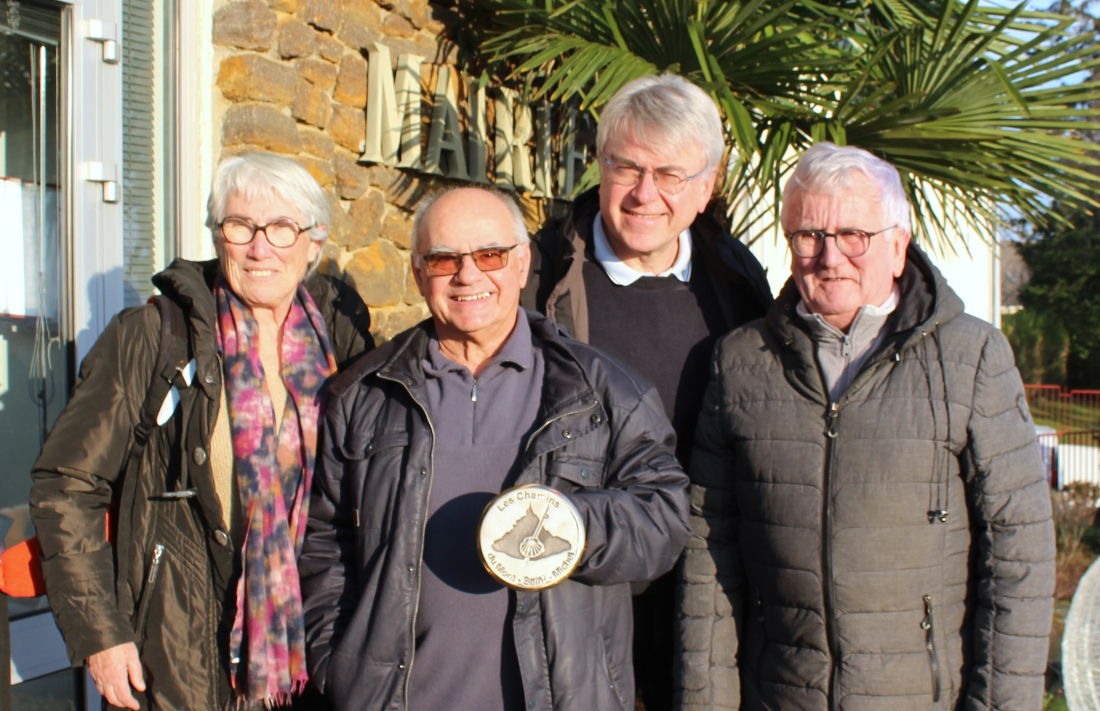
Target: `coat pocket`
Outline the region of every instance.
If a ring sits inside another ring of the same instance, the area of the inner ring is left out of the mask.
[[[742,642],[745,646],[745,653],[748,657],[746,662],[758,689],[761,683],[764,669],[765,656],[767,652],[768,640],[763,594],[761,590],[749,587],[745,626],[746,632]]]
[[[604,462],[576,457],[563,457],[551,460],[548,465],[547,474],[547,486],[567,492],[585,488],[603,487]]]
[[[931,595],[924,595],[923,599],[925,615],[920,625],[925,634],[925,644],[928,655],[930,667],[932,690],[932,701],[938,703],[940,698],[942,685],[940,676],[941,672],[936,646],[933,601]]]
[[[408,432],[402,431],[377,434],[370,433],[365,436],[357,432],[349,435],[345,441],[340,445],[340,453],[346,460],[360,461],[368,458],[379,451],[393,447],[406,446],[409,441]]]
[[[159,543],[154,546],[151,560],[148,567],[141,599],[138,608],[134,628],[139,639],[144,640],[150,605],[154,594],[162,562],[165,552],[165,546]]]

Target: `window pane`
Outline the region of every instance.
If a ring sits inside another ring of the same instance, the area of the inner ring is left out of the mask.
[[[143,304],[153,293],[152,279],[156,261],[155,203],[157,182],[155,145],[158,139],[154,117],[157,94],[162,91],[154,60],[154,40],[155,24],[153,0],[123,0],[123,35],[122,42],[124,166],[122,185],[125,214],[124,231],[124,255],[125,303],[127,307]]]
[[[61,335],[62,301],[60,215],[64,202],[59,183],[61,172],[59,105],[59,50],[61,35],[61,10],[26,0],[17,4],[0,0],[0,216],[0,361],[0,512],[0,545],[6,548],[34,534],[27,512],[31,468],[46,435],[65,402],[67,391],[67,349],[63,348]],[[45,600],[11,600],[12,617],[43,608]]]
[[[15,34],[34,41],[55,46],[60,44],[61,15],[57,10],[44,4],[38,5],[31,0],[22,0],[18,3],[7,0],[0,0],[0,34]]]

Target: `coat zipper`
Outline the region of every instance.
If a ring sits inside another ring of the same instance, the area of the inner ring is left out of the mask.
[[[839,402],[831,402],[825,415],[827,444],[823,486],[822,519],[822,579],[827,642],[830,654],[830,668],[828,694],[828,704],[830,709],[836,709],[835,691],[838,668],[837,661],[839,654],[832,585],[832,560],[830,528],[832,516],[831,483],[836,441],[838,434]],[[849,385],[844,394],[852,392],[867,378],[870,371],[885,359],[885,350],[878,356],[868,361]],[[935,683],[935,700],[939,700],[938,677]],[[900,349],[896,349],[895,354],[900,353]]]
[[[831,520],[833,516],[831,493],[832,470],[834,465],[835,448],[838,431],[839,403],[831,402],[826,415],[826,431],[827,439],[826,458],[822,491],[822,518],[821,522],[822,536],[822,579],[827,642],[830,654],[830,668],[828,692],[829,708],[836,709],[835,688],[836,690],[837,660],[839,656],[838,635],[834,611],[831,539]]]
[[[379,378],[397,383],[406,390],[410,397],[422,411],[429,428],[432,440],[429,463],[429,475],[427,496],[429,501],[434,473],[434,445],[436,437],[435,430],[425,405],[416,398],[408,384],[398,379],[379,374]],[[420,551],[418,559],[416,601],[411,626],[412,640],[416,637],[416,623],[418,618],[422,578],[421,571],[423,563],[424,539],[426,531],[427,517],[425,516],[422,523]],[[535,437],[552,423],[565,417],[585,412],[597,406],[599,400],[595,400],[585,408],[564,413],[549,419],[545,422],[529,437],[525,451],[529,448]],[[410,651],[409,662],[405,671],[405,682],[404,686],[405,706],[407,710],[412,667],[415,660],[415,640]]]
[[[206,452],[210,451],[209,445],[222,403],[222,394],[224,387],[224,366],[222,353],[216,350],[215,355],[217,362],[218,386],[218,394],[214,416],[211,420],[209,408],[203,408],[200,414],[202,418],[202,439]],[[211,658],[216,658],[218,652],[217,645],[218,628],[217,616],[218,603],[212,594],[207,601],[208,619],[208,636]],[[222,688],[220,684],[212,685],[209,691],[210,701],[214,708],[226,708],[228,698],[222,698]],[[231,510],[222,510],[222,523],[228,533],[231,520]],[[212,582],[209,591],[213,594],[214,586]],[[233,697],[231,689],[228,696]]]
[[[409,660],[405,670],[404,694],[405,706],[407,710],[411,678],[411,673],[415,659],[416,622],[418,618],[422,580],[423,555],[427,521],[428,517],[425,515],[422,522],[421,541],[416,572],[417,577],[415,605],[411,623],[411,638],[414,642],[411,646]],[[428,425],[431,436],[431,442],[426,500],[430,506],[430,497],[434,473],[434,447],[436,436],[435,430],[426,406],[415,397],[409,384],[398,379],[379,374],[379,378],[397,383],[407,391],[410,397],[420,408]]]
[[[165,548],[163,544],[158,543],[154,546],[152,562],[151,562],[147,576],[136,623],[135,631],[143,635],[153,590],[157,579],[157,575]]]
[[[768,637],[763,606],[763,595],[762,590],[756,589],[755,601],[756,612],[761,632],[761,649],[757,661],[756,675],[758,683],[762,675],[763,663],[767,649]]]
[[[932,702],[938,702],[941,694],[938,660],[934,643],[934,625],[932,596],[928,595],[923,596],[925,616],[921,623],[921,628],[925,630],[926,642],[926,647],[929,657],[932,681]]]

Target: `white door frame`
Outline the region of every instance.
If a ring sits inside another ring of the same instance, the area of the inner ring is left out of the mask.
[[[69,257],[66,272],[68,340],[75,341],[77,361],[84,357],[113,314],[121,309],[123,302],[122,196],[117,184],[122,168],[122,67],[111,56],[121,57],[118,45],[121,28],[121,0],[59,0],[70,7],[63,9],[62,66],[62,87],[63,188],[67,199],[61,235]],[[13,679],[29,680],[70,666],[60,634],[48,613],[22,619],[10,627],[13,646],[35,653],[12,660]],[[93,683],[87,678],[85,708],[91,711],[101,704]]]

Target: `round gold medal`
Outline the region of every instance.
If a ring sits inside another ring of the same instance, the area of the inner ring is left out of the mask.
[[[584,523],[578,510],[562,493],[543,485],[529,484],[508,489],[492,500],[483,513],[479,526],[479,550],[483,563],[490,574],[504,585],[519,590],[541,590],[559,584],[573,572],[583,553],[586,541]]]

